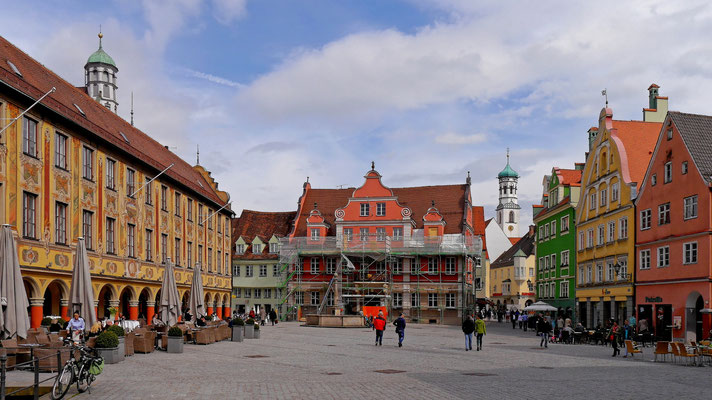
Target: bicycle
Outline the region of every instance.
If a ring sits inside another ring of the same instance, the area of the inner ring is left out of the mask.
[[[71,345],[70,359],[65,364],[63,368],[58,374],[51,391],[50,395],[51,399],[56,400],[62,399],[65,396],[72,384],[76,382],[78,392],[82,393],[88,390],[91,385],[103,368],[103,358],[95,354],[95,350],[82,345]],[[80,352],[80,357],[78,361],[75,357],[75,353],[76,349]]]

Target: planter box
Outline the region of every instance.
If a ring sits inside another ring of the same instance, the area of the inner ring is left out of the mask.
[[[230,329],[232,330],[232,334],[231,341],[236,342],[242,342],[243,340],[243,326],[234,326]]]
[[[255,339],[259,339],[260,337],[260,333],[261,329],[256,329],[255,331],[254,329],[253,338]]]
[[[170,353],[183,353],[183,348],[184,342],[183,337],[168,336],[167,339],[167,352]]]
[[[253,339],[254,337],[254,325],[245,325],[244,331],[245,337],[245,339]]]
[[[106,364],[112,364],[117,363],[123,359],[123,355],[120,359],[119,354],[118,347],[116,348],[98,348],[97,351],[99,355],[103,358]]]
[[[118,355],[119,358],[117,362],[123,361],[123,360],[125,356],[125,337],[123,336],[119,336]]]

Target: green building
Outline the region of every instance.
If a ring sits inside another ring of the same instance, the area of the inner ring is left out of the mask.
[[[556,315],[575,320],[576,228],[575,211],[579,200],[583,163],[576,163],[574,169],[562,169],[554,167],[551,174],[544,177],[542,203],[533,207],[534,223],[536,227],[536,284],[537,301],[541,300],[557,308]]]

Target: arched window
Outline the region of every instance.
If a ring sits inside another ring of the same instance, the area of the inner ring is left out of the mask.
[[[515,216],[514,211],[510,211],[509,216],[509,221],[507,222],[511,223],[515,223]]]
[[[498,223],[501,224],[502,222],[502,214],[501,210],[498,214]]]

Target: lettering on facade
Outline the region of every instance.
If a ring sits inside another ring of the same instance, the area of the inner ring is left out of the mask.
[[[653,303],[662,303],[663,300],[662,297],[656,296],[658,297],[647,297],[646,295],[645,300],[646,302]]]

